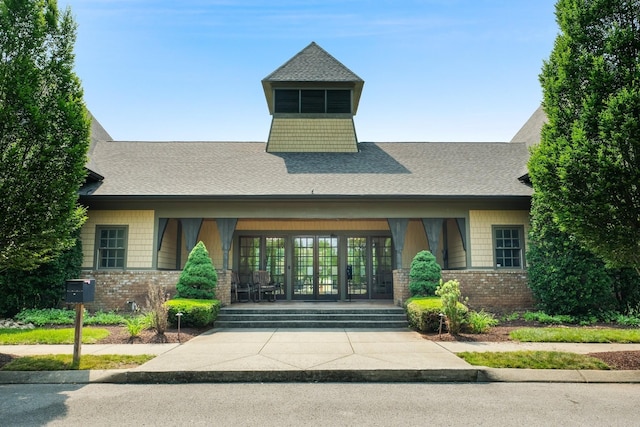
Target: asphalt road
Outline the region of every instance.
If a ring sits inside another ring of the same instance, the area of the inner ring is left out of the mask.
[[[76,385],[0,385],[0,426],[123,426],[204,425],[227,426],[435,426],[455,425],[474,426],[482,425],[501,426],[640,426],[640,384],[557,384],[527,383],[451,384],[324,384],[226,384],[128,385],[102,384]]]

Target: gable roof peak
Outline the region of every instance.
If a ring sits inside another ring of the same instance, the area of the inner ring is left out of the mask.
[[[363,80],[320,46],[314,40],[311,43],[278,68],[273,72],[263,79],[263,82],[363,82]]]

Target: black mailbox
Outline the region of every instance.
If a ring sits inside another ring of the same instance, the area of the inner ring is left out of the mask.
[[[74,279],[66,281],[66,296],[65,301],[68,303],[80,303],[93,302],[95,293],[95,279]]]

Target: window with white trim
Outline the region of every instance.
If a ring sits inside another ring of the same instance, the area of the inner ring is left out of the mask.
[[[494,256],[496,268],[523,268],[524,230],[523,226],[494,226],[493,229]]]
[[[127,234],[127,226],[97,226],[97,265],[98,269],[124,269],[126,264]]]

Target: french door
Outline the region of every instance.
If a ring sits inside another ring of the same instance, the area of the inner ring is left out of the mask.
[[[393,291],[392,264],[392,244],[391,237],[347,237],[347,282],[349,298],[360,299],[392,299]]]
[[[340,295],[339,277],[338,238],[329,236],[299,236],[293,238],[293,258],[292,267],[293,299],[316,300],[338,300]]]
[[[239,257],[238,270],[240,283],[245,284],[253,284],[253,271],[264,270],[268,272],[272,283],[276,285],[276,289],[274,293],[276,299],[286,299],[285,261],[285,238],[281,237],[255,237],[244,236],[239,238]]]
[[[390,236],[329,236],[317,234],[303,235],[293,234],[287,235],[240,236],[239,242],[237,270],[241,284],[252,284],[253,271],[264,270],[269,273],[272,283],[276,285],[276,299],[313,300],[367,299],[391,299],[393,295],[392,263],[393,259],[392,240]]]

